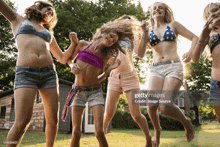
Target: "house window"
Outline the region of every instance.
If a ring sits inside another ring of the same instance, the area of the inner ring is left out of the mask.
[[[15,120],[15,116],[14,103],[14,97],[12,100],[11,106],[10,117],[9,121],[14,121]]]
[[[6,114],[6,106],[2,106],[1,109],[1,114],[0,118],[3,119],[5,118]]]
[[[177,105],[180,107],[184,107],[184,99],[183,98],[179,98],[177,101]]]
[[[92,111],[92,110],[89,106],[88,117],[88,124],[94,124],[94,119]]]
[[[39,91],[37,93],[36,99],[36,103],[38,103],[42,102],[42,100],[40,96]]]

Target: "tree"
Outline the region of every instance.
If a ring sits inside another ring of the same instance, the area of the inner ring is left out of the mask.
[[[92,39],[92,36],[96,29],[100,27],[105,23],[111,20],[113,20],[125,14],[137,16],[136,17],[141,20],[144,20],[148,18],[149,14],[144,12],[139,2],[137,6],[131,3],[131,0],[101,0],[95,3],[82,0],[64,0],[66,1],[58,0],[49,0],[55,7],[57,14],[58,19],[58,23],[54,30],[54,35],[60,47],[66,50],[70,44],[70,41],[68,37],[70,32],[73,31],[77,33],[79,40],[84,39],[88,41]],[[0,48],[1,52],[0,57],[0,88],[2,92],[8,89],[13,87],[16,61],[17,55],[16,56],[17,50],[14,43],[15,43],[10,25],[10,23],[0,14],[0,21],[1,25],[0,30]],[[57,71],[59,78],[61,78],[73,82],[75,78],[70,69],[67,65],[63,65],[59,63],[56,59],[54,59]],[[140,65],[139,63],[144,62],[143,60],[139,59],[138,62],[140,62],[134,65],[138,69]],[[14,4],[8,0],[9,5],[14,9]],[[107,86],[107,80],[103,81],[103,85]],[[105,91],[107,90],[105,87]]]
[[[15,42],[12,31],[10,22],[0,13],[0,92],[7,90],[13,87],[14,80],[15,74],[15,69],[17,54],[17,50],[14,43],[16,43]],[[10,7],[16,11],[16,9],[13,3],[8,0],[6,2]]]
[[[199,62],[197,63],[190,62],[190,63],[186,65],[185,70],[186,72],[185,77],[185,81],[189,86],[189,90],[208,90],[210,89],[210,85],[211,73],[212,63],[210,59],[206,57],[208,56],[204,54],[201,58]]]
[[[88,41],[92,39],[92,36],[96,29],[100,27],[105,23],[111,20],[113,20],[125,14],[137,16],[136,17],[141,20],[145,20],[149,13],[145,13],[139,2],[138,6],[133,5],[130,0],[101,0],[97,3],[82,1],[84,0],[67,0],[63,2],[59,0],[53,0],[51,1],[56,8],[57,15],[58,19],[58,23],[54,30],[55,34],[54,35],[57,41],[61,48],[66,49],[69,45],[69,32],[73,31],[77,33],[79,40],[83,39]],[[55,62],[59,78],[65,79],[70,81],[74,81],[74,77],[70,70],[68,66],[59,64],[58,62]],[[140,63],[145,61],[141,59],[138,59],[135,65],[136,69],[140,69]],[[103,81],[104,90],[106,93],[107,80]],[[141,82],[143,82],[143,77],[139,77]]]

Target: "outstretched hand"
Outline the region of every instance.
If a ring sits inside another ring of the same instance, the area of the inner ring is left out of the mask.
[[[80,73],[82,69],[78,66],[79,65],[75,63],[71,63],[70,67],[71,66],[72,73],[76,75]]]
[[[213,19],[211,23],[212,26],[219,28],[220,24],[220,9],[217,9],[219,10],[211,14],[210,18],[212,18]]]
[[[110,64],[109,68],[113,70],[114,69],[118,67],[120,67],[118,66],[122,63],[121,62],[118,58],[117,60],[116,57],[112,57],[108,60],[108,64]]]
[[[149,31],[148,24],[146,20],[143,20],[141,24],[141,29],[142,27],[143,32],[148,32]]]
[[[70,32],[69,37],[72,43],[78,44],[78,42],[77,33],[74,32]]]
[[[189,52],[185,53],[184,53],[182,57],[183,62],[186,63],[187,63],[191,61],[191,57]]]

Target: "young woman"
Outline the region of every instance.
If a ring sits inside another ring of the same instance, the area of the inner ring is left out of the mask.
[[[58,106],[59,108],[58,85],[57,76],[50,51],[62,64],[65,64],[71,56],[74,49],[77,43],[77,37],[73,32],[70,36],[72,43],[67,51],[63,54],[52,34],[57,21],[56,16],[55,10],[51,4],[47,2],[39,1],[35,2],[33,6],[30,7],[25,10],[25,18],[15,12],[2,0],[0,0],[0,11],[11,24],[16,40],[17,45],[18,49],[18,60],[17,60],[14,90],[15,108],[15,120],[14,124],[10,130],[8,134],[7,140],[9,144],[6,146],[17,146],[21,143],[22,138],[28,127],[32,116],[33,107],[35,99],[38,89],[44,104],[46,123],[46,146],[53,146],[56,137],[58,126]],[[14,142],[16,144],[10,144],[10,142]]]
[[[67,107],[70,106],[72,107],[72,135],[71,146],[76,147],[80,146],[81,130],[82,122],[82,118],[85,107],[87,101],[92,110],[94,118],[95,130],[95,134],[98,141],[100,147],[107,147],[108,145],[103,129],[104,102],[103,93],[100,82],[104,80],[111,71],[116,68],[121,64],[120,60],[115,58],[119,50],[121,50],[120,46],[118,46],[119,42],[122,38],[120,30],[113,30],[106,26],[108,25],[104,25],[99,29],[98,29],[93,38],[92,42],[83,41],[79,41],[79,42],[72,56],[72,60],[68,61],[69,66],[72,67],[72,71],[76,76],[74,85],[68,96],[66,104],[63,111],[63,119],[64,121],[67,114]],[[107,70],[104,71],[107,62],[111,62],[111,63]],[[76,60],[76,63],[73,62]],[[126,26],[126,24],[123,25]]]
[[[212,60],[211,82],[211,84],[209,100],[213,101],[215,112],[219,123],[220,121],[220,73],[220,56],[219,58],[220,52],[220,47],[219,43],[220,37],[220,3],[216,2],[218,3],[211,3],[209,4],[205,7],[203,15],[206,22],[206,23],[202,31],[196,46],[192,54],[192,59],[194,62],[198,62],[206,45],[208,44],[210,49]]]
[[[174,101],[175,91],[180,89],[183,79],[183,66],[177,53],[177,40],[178,34],[192,41],[191,47],[188,53],[184,55],[185,62],[189,62],[191,59],[190,57],[198,39],[198,37],[188,30],[182,25],[176,21],[174,19],[172,11],[165,3],[157,2],[152,5],[151,12],[150,21],[152,28],[150,32],[145,21],[142,22],[142,26],[143,32],[138,51],[138,56],[142,57],[145,55],[147,43],[149,43],[153,50],[153,61],[149,83],[148,91],[155,92],[161,91],[165,93],[164,97],[161,96],[160,100],[169,100]],[[152,122],[155,131],[154,136],[153,143],[154,147],[159,145],[160,134],[162,130],[160,126],[159,118],[158,109],[164,114],[173,118],[179,121],[183,124],[186,133],[187,141],[191,141],[194,137],[194,130],[190,119],[186,118],[184,114],[180,110],[177,106],[172,103],[167,103],[159,104],[159,98],[157,105],[147,104],[148,112]]]
[[[106,134],[109,123],[112,119],[115,114],[117,106],[120,96],[123,92],[125,93],[128,101],[129,110],[133,119],[135,120],[142,130],[145,136],[146,140],[146,146],[152,146],[151,143],[151,136],[149,132],[148,125],[146,118],[141,114],[140,110],[139,105],[135,105],[133,99],[133,93],[137,93],[140,88],[139,85],[139,80],[137,75],[135,69],[133,61],[133,52],[136,51],[138,46],[133,46],[136,39],[136,45],[137,45],[138,35],[139,32],[134,30],[135,25],[139,24],[140,26],[140,23],[135,17],[127,15],[125,15],[112,22],[109,23],[114,23],[118,25],[112,25],[112,29],[114,29],[114,27],[118,29],[121,26],[120,23],[128,22],[127,23],[131,29],[130,28],[130,33],[124,33],[124,39],[120,41],[120,43],[119,44],[126,54],[126,55],[121,52],[120,51],[117,57],[121,62],[120,66],[112,71],[109,78],[108,79],[108,87],[106,105],[105,109],[104,122],[104,130]],[[122,27],[120,29],[124,30],[127,28]]]

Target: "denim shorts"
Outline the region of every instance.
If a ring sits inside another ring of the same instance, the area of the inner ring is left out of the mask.
[[[213,101],[217,101],[215,100],[220,101],[220,84],[219,85],[218,87],[218,82],[220,83],[220,81],[215,81],[217,80],[211,79],[211,83],[210,94],[208,100]]]
[[[42,89],[58,87],[58,80],[57,73],[56,73],[54,65],[50,66],[44,67],[34,67],[20,66],[16,66],[16,72],[15,76],[14,89],[21,88],[33,88]]]
[[[174,62],[176,63],[171,63],[165,64],[159,65],[161,64],[154,66],[156,65],[152,65],[152,67],[150,71],[150,77],[157,76],[155,77],[159,77],[163,79],[170,78],[176,78],[180,80],[181,81],[183,81],[183,66],[181,62]]]
[[[74,98],[70,106],[86,106],[84,105],[88,102],[90,107],[97,105],[103,105],[105,104],[105,100],[104,100],[102,88],[98,88],[100,89],[91,90],[89,91],[79,90],[74,97]]]

